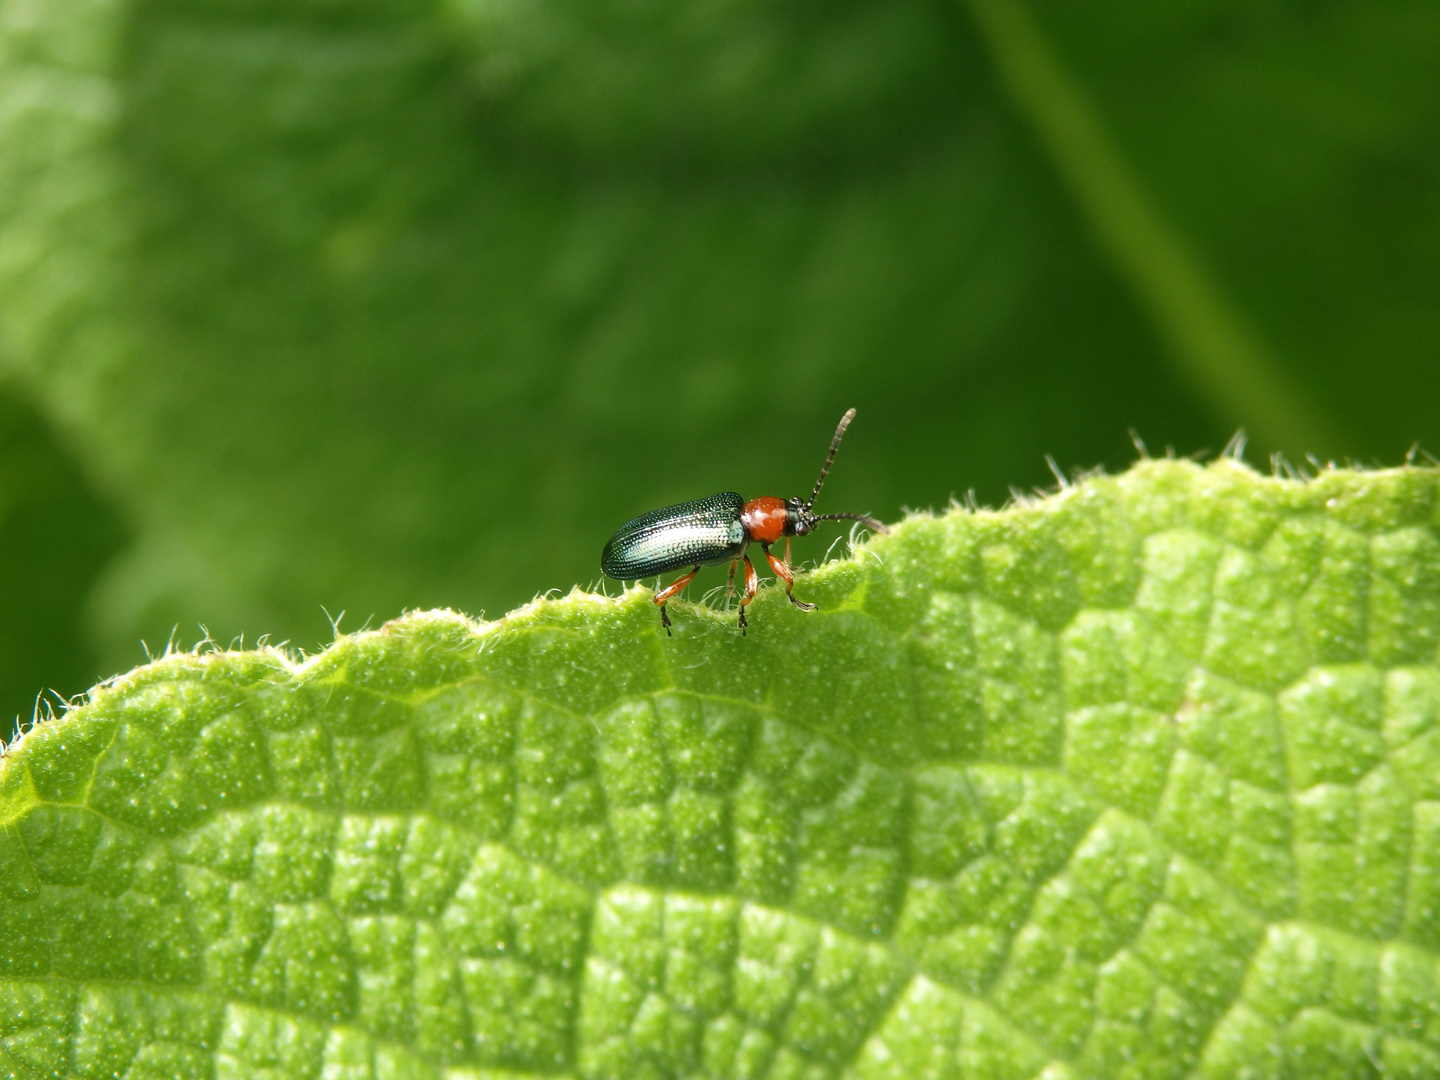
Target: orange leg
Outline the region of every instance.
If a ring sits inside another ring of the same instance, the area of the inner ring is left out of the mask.
[[[747,555],[742,557],[745,569],[745,592],[740,601],[738,624],[743,636],[748,625],[744,608],[754,599],[758,585],[758,575]]]
[[[682,591],[696,575],[701,567],[696,566],[688,573],[655,594],[654,603],[659,607],[662,619],[662,624],[666,631],[667,637],[671,635],[671,621],[666,610],[667,601]]]
[[[801,610],[809,611],[815,609],[815,605],[801,601],[793,596],[792,592],[794,581],[793,572],[789,564],[787,550],[787,559],[783,562],[777,559],[769,550],[769,545],[764,545],[764,552],[773,572],[786,583],[786,594],[788,599]]]
[[[739,560],[735,559],[730,562],[726,590],[726,601],[730,600],[734,595],[734,581]]]

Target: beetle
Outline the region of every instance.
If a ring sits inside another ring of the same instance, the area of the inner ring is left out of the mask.
[[[601,569],[607,576],[624,582],[658,576],[689,566],[690,571],[654,594],[667,635],[672,631],[666,603],[685,588],[702,567],[730,562],[726,596],[733,596],[737,565],[745,565],[744,594],[740,600],[738,624],[743,636],[748,625],[745,610],[756,594],[759,578],[746,550],[751,543],[759,543],[776,577],[785,582],[787,598],[800,610],[811,611],[817,606],[793,596],[794,572],[791,565],[790,538],[809,534],[822,520],[855,520],[880,533],[890,532],[883,523],[860,513],[814,514],[813,507],[844,435],[856,412],[852,407],[842,416],[809,499],[766,496],[747,501],[737,493],[727,491],[702,499],[657,509],[639,516],[622,525],[608,541],[601,554]],[[786,541],[783,562],[771,553],[770,546],[782,538]]]

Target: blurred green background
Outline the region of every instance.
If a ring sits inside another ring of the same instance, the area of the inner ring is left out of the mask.
[[[29,718],[41,688],[69,694],[176,641],[281,639],[311,649],[331,637],[327,611],[349,629],[433,604],[496,615],[542,591],[596,582],[598,550],[614,527],[639,511],[724,489],[785,495],[806,492],[842,409],[861,410],[821,505],[889,516],[974,493],[986,504],[1052,481],[1044,454],[1066,469],[1126,466],[1132,426],[1155,452],[1217,452],[1239,426],[1250,432],[1250,457],[1398,463],[1414,442],[1440,448],[1437,284],[1440,280],[1440,7],[1431,2],[1223,0],[1088,5],[1032,0],[0,0],[0,715]]]

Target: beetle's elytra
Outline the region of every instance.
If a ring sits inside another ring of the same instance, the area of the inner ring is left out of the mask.
[[[601,570],[609,577],[624,581],[657,576],[690,566],[689,572],[656,593],[655,598],[667,635],[672,631],[665,603],[687,586],[701,567],[730,562],[727,596],[733,595],[736,567],[743,562],[745,570],[744,593],[740,602],[738,624],[743,635],[748,624],[745,609],[755,596],[759,578],[746,552],[751,543],[759,543],[775,575],[786,583],[786,595],[799,610],[814,610],[815,606],[793,596],[794,572],[791,566],[790,538],[809,534],[819,522],[827,520],[857,520],[879,533],[889,532],[881,522],[859,513],[813,514],[813,507],[844,435],[857,410],[852,408],[842,416],[809,499],[766,496],[746,501],[736,492],[724,492],[702,499],[654,510],[628,521],[610,538],[601,555]],[[771,553],[770,546],[783,537],[786,543],[783,562]]]

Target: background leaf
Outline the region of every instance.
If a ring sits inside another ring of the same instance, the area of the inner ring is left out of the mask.
[[[41,415],[11,388],[0,387],[0,700],[12,704],[26,722],[60,704],[56,698],[41,694],[46,689],[68,690],[97,681],[101,673],[92,643],[80,632],[89,591],[102,569],[123,545],[127,534],[113,510],[97,495]],[[10,736],[8,718],[0,729]]]
[[[1432,1076],[1440,1069],[1440,666],[1440,472],[1328,472],[1308,483],[1265,479],[1226,458],[1209,467],[1159,460],[1008,511],[919,516],[799,582],[818,612],[794,611],[776,588],[761,590],[743,639],[728,613],[677,603],[675,637],[663,636],[646,589],[613,599],[577,592],[481,626],[446,611],[412,615],[299,663],[277,650],[174,654],[97,690],[90,703],[29,732],[0,764],[0,1067],[16,1075],[313,1076],[1073,1077]]]
[[[77,555],[67,589],[89,593],[74,639],[94,642],[104,671],[133,664],[140,640],[267,634],[313,646],[330,633],[322,606],[353,626],[431,604],[499,613],[541,591],[594,580],[602,540],[633,512],[723,489],[786,494],[806,487],[836,416],[851,404],[862,411],[827,501],[887,515],[975,490],[986,503],[1049,481],[1045,452],[1067,468],[1128,462],[1130,425],[1154,446],[1217,450],[1243,424],[1258,451],[1396,461],[1415,440],[1436,440],[1437,14],[1425,3],[1111,5],[1102,10],[1048,3],[835,0],[691,6],[486,0],[165,0],[49,4],[0,3],[0,359],[80,470],[134,539],[102,574]],[[83,650],[59,645],[12,702],[24,715],[51,671],[75,670]]]

